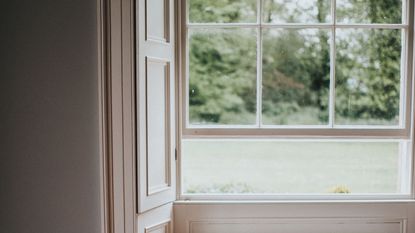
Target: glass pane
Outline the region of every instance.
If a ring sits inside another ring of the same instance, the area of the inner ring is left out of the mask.
[[[328,123],[328,109],[330,74],[330,30],[320,29],[264,29],[263,40],[263,81],[262,85],[263,93],[262,108],[264,124],[281,125],[316,125]]]
[[[256,19],[257,5],[257,0],[188,0],[189,4],[189,22],[194,23],[254,23],[258,20]]]
[[[210,30],[200,29],[189,31],[189,110],[189,119],[191,124],[254,124],[256,121],[256,29],[214,29]]]
[[[353,194],[372,193],[402,193],[400,181],[400,157],[400,153],[405,150],[400,145],[409,146],[411,143],[386,141],[379,142],[371,141],[362,142],[352,141],[325,141],[241,140],[183,140],[182,145],[182,157],[183,192],[188,194],[195,193],[224,193],[263,194],[267,193],[284,194],[298,194],[302,193],[315,194],[349,193]]]
[[[336,92],[335,123],[345,125],[397,125],[399,121],[400,88],[401,66],[401,30],[385,29],[336,29]]]
[[[292,1],[280,0],[263,0],[263,9],[262,18],[263,22],[268,23],[327,23],[331,21],[331,15],[330,10],[331,0],[296,0]]]
[[[402,22],[402,0],[340,0],[336,0],[337,6],[336,12],[337,22],[344,23],[387,23],[398,24]]]

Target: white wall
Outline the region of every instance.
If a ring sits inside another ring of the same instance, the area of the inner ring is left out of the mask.
[[[90,233],[99,232],[99,178],[97,76],[96,37],[96,0],[5,0],[0,3],[0,202],[0,233]]]

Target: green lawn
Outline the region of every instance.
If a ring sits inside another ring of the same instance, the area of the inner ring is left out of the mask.
[[[214,141],[210,140],[198,141],[187,140],[182,143],[182,157],[183,187],[185,193],[321,193],[331,193],[337,186],[354,193],[399,193],[399,142],[393,142],[302,142],[278,141],[228,140]]]

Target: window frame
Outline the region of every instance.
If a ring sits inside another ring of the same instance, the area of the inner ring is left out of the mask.
[[[252,126],[219,125],[201,126],[192,126],[188,124],[188,84],[189,80],[187,63],[188,59],[188,12],[187,0],[178,0],[177,14],[177,65],[178,85],[177,158],[177,201],[208,201],[241,202],[275,201],[282,202],[309,202],[366,201],[415,200],[414,178],[414,141],[413,137],[414,129],[414,113],[413,50],[414,38],[413,34],[414,18],[414,0],[403,0],[403,19],[402,24],[374,24],[370,25],[364,24],[347,24],[339,27],[382,28],[400,28],[405,35],[402,39],[402,49],[401,66],[406,68],[402,69],[400,89],[400,116],[401,120],[399,126],[338,126],[334,127],[310,126],[263,126],[259,128],[257,124]],[[411,140],[410,151],[404,159],[407,164],[401,167],[400,174],[410,174],[406,178],[409,185],[409,194],[367,194],[361,195],[339,194],[334,195],[310,194],[244,194],[240,195],[230,194],[184,194],[182,191],[181,140],[212,139],[239,139],[245,139],[320,139],[325,140],[329,139],[384,140]],[[281,24],[277,27],[298,28],[307,28],[311,25],[320,28],[320,24]],[[335,15],[333,15],[333,22],[322,25],[335,31],[339,26],[335,21]],[[254,24],[237,24],[228,26],[261,26],[261,20]],[[334,75],[330,70],[330,92],[335,91],[331,86],[334,85]],[[331,66],[334,66],[333,54],[336,50],[331,48]],[[337,0],[331,0],[332,15]],[[260,81],[257,77],[257,88]],[[257,0],[258,5],[263,0]],[[261,17],[258,11],[257,18]],[[214,27],[208,24],[203,26]],[[257,34],[261,34],[260,29]]]
[[[178,45],[178,60],[180,64],[179,83],[181,90],[179,94],[180,129],[184,138],[239,137],[245,138],[249,137],[284,138],[288,137],[313,138],[317,137],[354,138],[375,138],[410,139],[412,132],[413,100],[412,96],[413,86],[412,80],[413,74],[413,9],[413,0],[402,0],[402,24],[337,24],[335,18],[336,0],[331,0],[331,8],[332,22],[319,24],[281,23],[262,23],[261,12],[263,0],[257,0],[257,23],[189,23],[188,15],[189,9],[188,0],[179,0],[178,33],[180,37]],[[188,30],[194,28],[257,28],[257,58],[256,97],[256,123],[251,125],[191,125],[189,119],[189,78],[188,53],[189,49]],[[329,121],[327,125],[264,125],[261,120],[262,110],[262,92],[261,88],[262,78],[262,32],[263,28],[286,28],[297,29],[320,28],[330,29],[331,36],[330,41],[330,76]],[[402,29],[402,42],[400,95],[399,118],[399,124],[390,126],[374,125],[334,125],[335,71],[335,34],[337,28]]]

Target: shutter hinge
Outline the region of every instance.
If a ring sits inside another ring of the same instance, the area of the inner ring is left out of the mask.
[[[177,162],[177,156],[178,158],[177,152],[177,148],[175,148],[175,159]]]

